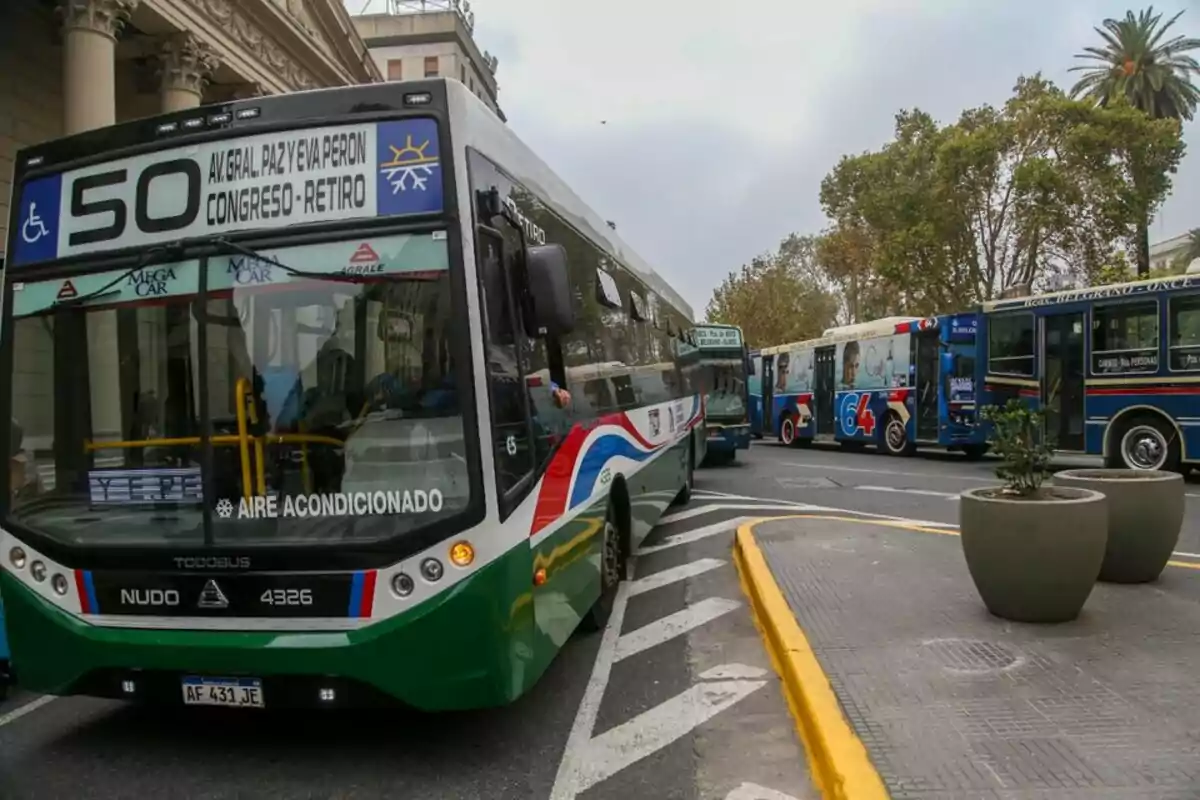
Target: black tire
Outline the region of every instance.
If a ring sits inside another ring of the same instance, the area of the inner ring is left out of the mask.
[[[973,444],[971,445],[964,445],[963,450],[964,456],[969,460],[974,461],[982,459],[984,455],[988,452],[989,448],[988,444]]]
[[[1180,472],[1182,468],[1181,461],[1182,457],[1181,446],[1176,430],[1162,418],[1152,415],[1141,415],[1127,421],[1116,431],[1113,456],[1121,467],[1137,470],[1159,470]]]
[[[779,437],[781,442],[786,446],[796,446],[798,439],[794,415],[786,414],[781,418],[780,425],[780,432]]]
[[[610,497],[609,504],[601,534],[601,592],[597,600],[581,620],[580,627],[589,632],[597,632],[603,630],[610,619],[619,585],[625,578],[627,556],[624,544],[625,539],[621,530],[621,524],[618,520],[615,505]]]
[[[906,427],[898,415],[894,412],[888,412],[884,418],[884,424],[880,441],[884,452],[891,456],[904,457],[911,456],[916,449],[912,442],[908,440]]]
[[[689,434],[689,441],[687,459],[687,463],[684,486],[680,490],[672,502],[672,506],[679,506],[687,504],[691,500],[694,483],[695,459],[694,441],[693,434]]]

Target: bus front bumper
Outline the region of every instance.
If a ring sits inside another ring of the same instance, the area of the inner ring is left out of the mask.
[[[534,635],[531,604],[514,597],[515,575],[529,575],[529,560],[517,549],[481,570],[468,581],[406,613],[350,631],[214,631],[109,627],[90,624],[49,604],[6,573],[0,572],[13,665],[24,689],[45,694],[108,697],[166,705],[184,705],[183,677],[244,678],[260,680],[264,707],[354,707],[398,704],[429,711],[489,707],[510,703],[537,678],[531,662]]]

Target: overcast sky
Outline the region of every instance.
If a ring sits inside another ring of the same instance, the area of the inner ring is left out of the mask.
[[[770,0],[696,3],[677,0],[609,0],[589,3],[559,0],[474,0],[477,42],[499,58],[500,103],[517,133],[603,218],[615,220],[624,239],[685,295],[699,320],[714,288],[725,275],[792,232],[817,233],[826,223],[818,201],[819,182],[843,154],[878,148],[890,138],[896,110],[917,105],[942,122],[952,122],[964,107],[1005,101],[1018,75],[1039,71],[1069,89],[1073,53],[1097,40],[1092,28],[1107,16],[1123,16],[1128,4],[1106,0],[1011,0],[1001,3],[941,0]],[[1200,225],[1200,122],[1184,128],[1189,148],[1169,200],[1151,229],[1152,242]],[[1200,0],[1172,0],[1155,4],[1166,16],[1190,8],[1176,25],[1177,32],[1200,37]],[[352,14],[362,10],[366,0],[346,0]],[[373,0],[368,11],[384,11],[384,0]]]

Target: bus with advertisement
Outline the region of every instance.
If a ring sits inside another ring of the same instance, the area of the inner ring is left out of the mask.
[[[1107,466],[1143,470],[1188,471],[1200,463],[1200,274],[1192,272],[1176,276],[997,300],[983,304],[979,320],[982,351],[977,370],[977,382],[982,384],[981,404],[999,406],[1016,397],[1043,412],[1043,434],[1058,452],[1102,456]]]
[[[764,429],[787,445],[806,446],[814,442],[835,441],[850,449],[874,443],[882,453],[899,456],[911,455],[919,447],[937,447],[962,452],[972,458],[980,457],[988,450],[983,430],[976,420],[975,397],[976,313],[923,317],[893,317],[827,330],[821,338],[761,349],[761,406],[764,410]]]
[[[708,452],[704,464],[725,464],[735,460],[737,451],[748,449],[750,444],[749,398],[747,385],[748,355],[740,328],[736,326],[705,323],[694,326],[684,346],[694,349],[694,375],[698,384],[695,388],[703,394],[705,405],[705,421]]]
[[[672,502],[687,501],[703,434],[702,399],[681,381],[676,342],[693,325],[691,308],[459,81],[440,79],[338,88],[220,104],[112,126],[21,150],[16,160],[0,332],[0,413],[21,422],[24,469],[0,494],[0,582],[14,667],[28,690],[183,705],[322,708],[396,703],[429,711],[508,704],[535,683],[576,628],[603,628],[633,550]],[[616,362],[653,372],[637,392],[588,395],[588,366]]]

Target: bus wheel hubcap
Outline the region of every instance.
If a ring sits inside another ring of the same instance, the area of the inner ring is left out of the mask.
[[[784,442],[790,444],[794,439],[794,423],[789,419],[785,419],[782,424],[781,434]]]
[[[887,429],[887,441],[890,448],[897,451],[901,450],[905,446],[906,436],[904,425],[898,420],[894,419],[889,422]]]
[[[1122,446],[1125,462],[1134,469],[1153,470],[1159,469],[1166,460],[1167,450],[1167,444],[1164,440],[1160,431],[1155,428],[1143,425],[1132,428],[1123,437]]]

